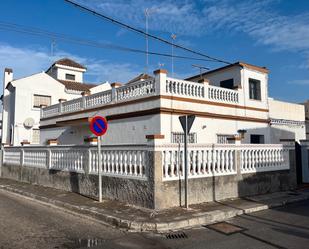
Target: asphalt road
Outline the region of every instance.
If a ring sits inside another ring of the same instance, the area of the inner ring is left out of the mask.
[[[292,204],[282,208],[263,211],[230,219],[228,222],[243,228],[242,231],[228,235],[205,227],[200,227],[179,232],[185,238],[167,238],[165,234],[137,233],[122,231],[100,224],[96,222],[67,213],[60,209],[51,207],[23,198],[11,193],[0,190],[0,248],[6,249],[13,248],[34,248],[38,249],[59,248],[102,248],[106,249],[129,248],[157,249],[172,248],[190,249],[207,248],[214,249],[229,248],[245,249],[272,248],[289,248],[293,249],[302,248],[309,249],[309,201]]]

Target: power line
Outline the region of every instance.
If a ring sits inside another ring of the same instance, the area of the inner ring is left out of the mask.
[[[232,63],[207,55],[203,53],[199,52],[193,50],[180,45],[174,44],[171,42],[160,37],[150,34],[149,33],[124,23],[100,13],[97,12],[87,7],[70,0],[63,0],[66,2],[73,5],[78,8],[86,12],[89,12],[96,16],[97,16],[111,22],[112,23],[125,28],[132,31],[147,37],[157,40],[166,44],[171,45],[175,47],[194,54],[219,62],[230,65]]]
[[[10,31],[20,33],[31,35],[48,37],[55,41],[55,39],[65,41],[63,42],[73,43],[81,45],[94,47],[104,49],[111,49],[120,51],[137,53],[146,54],[147,52],[143,50],[125,47],[108,43],[100,43],[75,37],[70,36],[65,34],[50,32],[45,30],[32,27],[28,27],[21,25],[12,23],[0,22],[0,30]],[[198,58],[185,56],[165,54],[166,53],[161,53],[150,51],[148,50],[148,54],[165,57],[171,57],[180,59],[195,60],[201,61],[214,62],[213,60],[209,59]]]

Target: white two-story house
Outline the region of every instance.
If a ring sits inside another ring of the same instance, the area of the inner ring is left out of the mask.
[[[233,64],[210,71],[200,75],[193,76],[184,80],[169,77],[166,70],[161,69],[154,71],[154,76],[140,77],[123,85],[112,84],[111,89],[87,96],[50,106],[42,109],[41,118],[41,145],[52,139],[59,144],[84,144],[92,135],[89,129],[89,119],[96,115],[101,115],[106,117],[109,123],[109,129],[103,140],[103,144],[143,144],[155,139],[157,144],[177,143],[183,140],[183,132],[179,120],[179,116],[193,114],[196,118],[189,135],[189,143],[234,143],[241,140],[241,143],[280,143],[284,141],[305,139],[305,118],[304,107],[301,105],[273,100],[268,94],[268,68],[256,66],[246,63],[238,62]]]
[[[64,58],[59,60],[52,64],[50,68],[45,72],[37,73],[23,78],[17,79],[13,79],[13,69],[5,68],[4,74],[2,104],[3,102],[2,123],[2,143],[9,145],[36,144],[40,144],[40,115],[41,107],[53,105],[57,103],[74,99],[81,97],[81,94],[90,94],[90,92],[95,92],[109,89],[111,85],[107,84],[96,85],[84,83],[83,76],[86,71],[85,67],[68,58]]]

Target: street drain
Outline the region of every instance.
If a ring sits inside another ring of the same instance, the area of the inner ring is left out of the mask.
[[[186,239],[189,237],[183,232],[180,232],[176,233],[170,233],[165,235],[166,237],[166,239]]]
[[[241,227],[234,225],[230,223],[224,222],[220,222],[218,223],[217,223],[205,226],[204,227],[211,229],[224,234],[226,235],[230,235],[236,233],[244,231],[245,229]]]
[[[287,194],[289,195],[296,196],[301,195],[299,193],[291,192]]]

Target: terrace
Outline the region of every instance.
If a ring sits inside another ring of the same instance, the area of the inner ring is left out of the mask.
[[[87,96],[83,96],[79,98],[42,108],[41,113],[41,119],[56,117],[63,114],[79,112],[83,110],[88,110],[112,104],[153,96],[169,96],[187,98],[212,102],[217,103],[222,103],[234,105],[239,105],[241,101],[241,96],[242,92],[238,90],[233,90],[210,85],[206,82],[199,83],[166,77],[166,73],[162,73],[163,70],[157,70],[160,72],[155,73],[155,78],[153,79],[135,82],[118,87],[114,86],[112,89]]]

